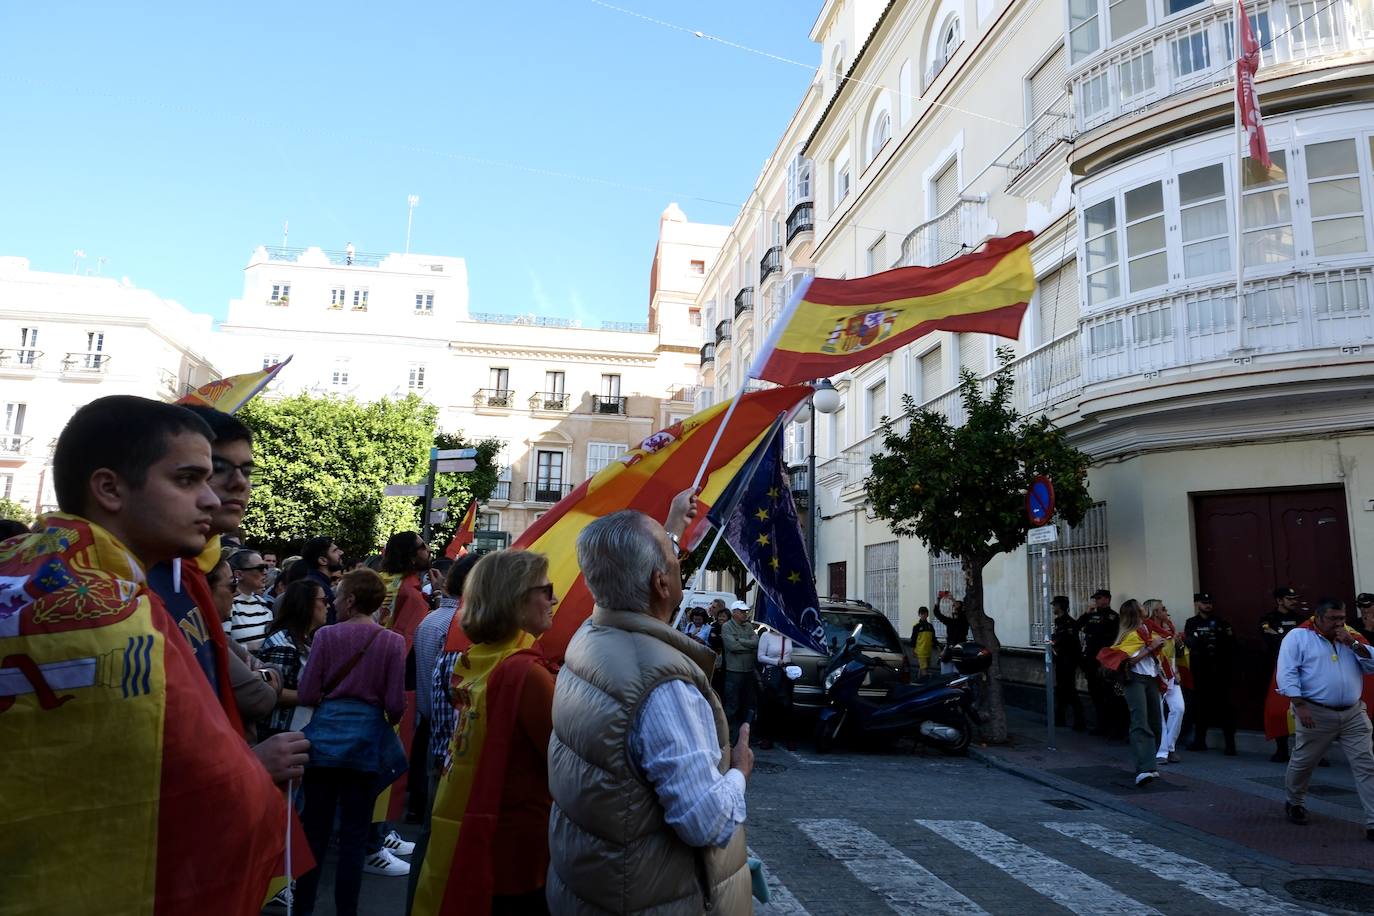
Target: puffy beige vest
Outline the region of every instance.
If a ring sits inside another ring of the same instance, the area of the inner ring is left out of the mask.
[[[720,773],[729,771],[728,723],[707,677],[715,654],[673,628],[642,613],[596,609],[589,621],[573,636],[557,679],[549,755],[549,782],[553,801],[547,898],[553,914],[752,914],[751,888],[743,826],[737,830],[726,847],[693,848],[684,843],[667,823],[654,789],[633,763],[627,739],[641,703],[658,684],[675,678],[693,683],[712,706],[721,753]]]

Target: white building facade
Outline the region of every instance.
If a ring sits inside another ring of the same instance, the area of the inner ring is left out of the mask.
[[[1232,4],[1181,0],[1037,0],[868,3],[828,0],[811,32],[821,49],[823,106],[801,151],[814,172],[814,270],[823,277],[855,277],[899,265],[934,265],[1010,231],[1033,228],[1037,290],[1017,342],[941,332],[835,379],[844,406],[818,428],[819,585],[871,601],[903,628],[942,591],[963,592],[958,567],[870,517],[862,491],[883,416],[898,413],[901,393],[958,420],[957,371],[992,372],[996,346],[1012,345],[1019,410],[1048,413],[1095,462],[1088,484],[1096,505],[1078,529],[1063,528],[1051,553],[1052,593],[1068,594],[1077,613],[1098,586],[1124,597],[1161,597],[1181,624],[1198,589],[1213,592],[1249,657],[1264,658],[1257,626],[1273,588],[1292,585],[1312,599],[1374,589],[1374,288],[1374,105],[1361,101],[1373,83],[1374,20],[1368,0],[1261,2],[1248,8],[1264,52],[1257,85],[1278,175],[1248,174],[1240,184],[1245,290],[1243,318],[1236,302],[1237,160],[1233,122]],[[1001,557],[986,570],[987,600],[1005,644],[1033,651],[1045,636],[1037,555],[1021,550]],[[1237,697],[1253,722],[1264,676],[1262,660],[1239,679]]]
[[[73,412],[91,401],[107,395],[124,394],[171,400],[217,376],[210,357],[211,320],[128,282],[109,278],[34,271],[24,257],[0,257],[0,423],[0,497],[11,499],[35,513],[57,508],[51,480],[51,457],[56,438]]]

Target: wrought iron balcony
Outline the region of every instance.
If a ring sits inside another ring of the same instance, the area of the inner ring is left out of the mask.
[[[734,315],[736,319],[752,311],[753,305],[754,291],[754,287],[744,287],[737,294],[734,301]]]
[[[789,486],[798,509],[804,510],[809,503],[810,489],[810,478],[808,464],[799,464],[788,467]]]
[[[592,399],[592,412],[596,414],[625,415],[627,398],[622,396],[595,395]]]
[[[510,498],[511,481],[497,481],[489,499],[493,501],[508,501]]]
[[[483,388],[476,392],[474,398],[474,407],[504,408],[508,409],[514,407],[514,391],[510,389],[497,389]]]
[[[16,349],[0,349],[0,368],[15,369],[26,369],[37,370],[44,351],[28,348],[20,348]]]
[[[701,347],[700,354],[700,365],[703,367],[710,363],[714,363],[715,357],[715,343],[707,342]]]
[[[64,354],[62,366],[62,371],[66,373],[85,374],[95,374],[103,372],[107,367],[112,357],[107,353],[95,351],[69,351]]]
[[[786,241],[790,244],[799,233],[812,231],[814,227],[814,204],[810,201],[802,201],[796,205],[788,217],[786,227]]]
[[[0,434],[0,457],[14,457],[23,456],[29,453],[32,437],[14,434]]]
[[[760,287],[771,274],[782,272],[782,246],[773,246],[766,251],[760,262],[760,276],[759,281]]]
[[[524,483],[524,501],[529,502],[554,504],[573,491],[571,485],[566,485],[556,481],[529,482]]]
[[[569,409],[570,397],[566,392],[539,392],[531,396],[529,401],[531,410],[565,412]]]
[[[715,332],[715,343],[717,347],[724,341],[731,340],[732,320],[727,318],[722,320],[717,324]]]

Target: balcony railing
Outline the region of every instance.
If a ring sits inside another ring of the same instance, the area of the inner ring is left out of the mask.
[[[569,409],[570,397],[566,392],[540,392],[529,397],[530,410],[560,412],[565,412]]]
[[[700,354],[700,365],[703,367],[710,363],[714,363],[715,357],[715,351],[716,345],[712,342],[707,342],[701,347]]]
[[[1038,162],[1058,143],[1071,141],[1076,134],[1074,118],[1067,112],[1070,106],[1068,97],[1064,97],[1057,105],[1039,115],[995,160],[995,164],[1007,170],[1007,184],[1011,184]]]
[[[760,262],[759,282],[761,286],[772,273],[781,273],[782,267],[783,253],[782,246],[775,245],[767,250]]]
[[[524,485],[524,502],[555,504],[572,491],[571,485],[566,485],[556,481],[540,482],[531,482],[527,481]]]
[[[1202,5],[1194,15],[1176,19],[1096,58],[1070,78],[1080,131],[1086,131],[1123,115],[1151,107],[1182,91],[1231,83],[1233,67],[1233,5],[1218,6]],[[1260,3],[1248,9],[1261,47],[1261,76],[1269,76],[1274,67],[1374,48],[1374,12],[1367,0],[1337,2]]]
[[[720,321],[717,325],[715,331],[715,343],[717,347],[724,341],[730,340],[732,328],[732,320],[727,318]]]
[[[35,349],[20,348],[16,349],[0,349],[0,368],[38,369],[43,352]]]
[[[902,242],[900,258],[895,266],[931,266],[939,264],[972,250],[982,240],[987,206],[987,194],[963,196],[951,207],[943,213],[913,229]]]
[[[592,412],[596,414],[625,415],[626,411],[627,398],[623,396],[594,395],[592,399]]]
[[[811,232],[814,228],[814,205],[812,201],[802,201],[795,206],[788,217],[786,225],[786,241],[789,245],[796,236],[803,232]]]
[[[810,492],[810,479],[809,468],[807,464],[799,464],[788,467],[789,485],[798,509],[804,510],[808,503]]]
[[[1233,360],[1259,354],[1370,346],[1374,341],[1374,317],[1370,314],[1374,295],[1374,265],[1251,280],[1245,284],[1245,332],[1243,342],[1236,323],[1235,286],[1231,283],[1173,294],[1121,307],[1082,319],[1084,374],[1087,383],[1107,381],[1186,365]]]
[[[671,402],[677,402],[694,403],[698,394],[702,387],[701,385],[671,386],[667,391],[667,400]]]
[[[0,457],[12,457],[28,455],[33,437],[15,434],[0,433]]]
[[[509,501],[510,497],[511,482],[503,480],[497,481],[489,499],[493,501]]]
[[[512,408],[514,404],[514,391],[510,389],[502,389],[484,388],[478,390],[474,396],[474,406],[478,407],[499,408]]]
[[[734,300],[734,316],[736,320],[753,310],[754,292],[754,287],[745,287],[738,292]]]
[[[469,320],[476,322],[490,324],[503,324],[564,329],[582,329],[586,327],[579,319],[575,319],[528,314],[524,315],[475,312],[469,314]],[[636,333],[645,333],[649,330],[647,322],[602,321],[599,325],[600,330]]]
[[[69,373],[90,374],[103,372],[107,368],[112,356],[107,353],[95,351],[71,351],[64,354],[62,370]]]

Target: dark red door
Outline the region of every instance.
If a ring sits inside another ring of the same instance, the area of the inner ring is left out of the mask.
[[[1273,671],[1260,632],[1260,619],[1273,607],[1272,590],[1283,585],[1296,588],[1310,606],[1326,595],[1353,601],[1354,583],[1345,495],[1341,488],[1298,489],[1195,496],[1194,517],[1199,564],[1199,586],[1215,597],[1217,613],[1234,625],[1238,646],[1234,697],[1242,728],[1261,728],[1263,701]]]
[[[847,596],[847,562],[834,562],[828,564],[828,596],[833,599],[843,598]]]

